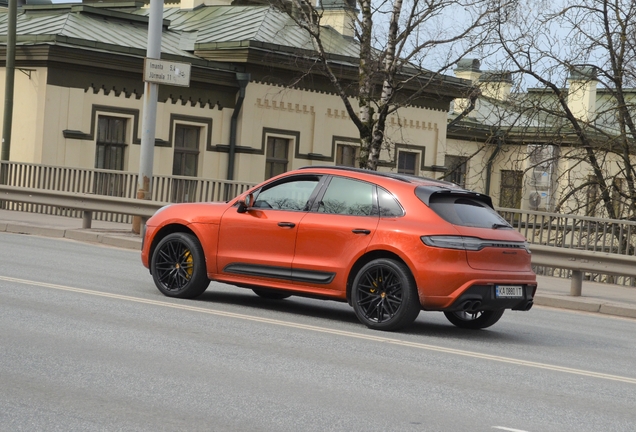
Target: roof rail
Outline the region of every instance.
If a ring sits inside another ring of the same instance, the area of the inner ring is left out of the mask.
[[[331,169],[355,172],[363,173],[371,175],[374,175],[391,178],[401,181],[410,183],[424,180],[428,181],[439,182],[437,183],[457,186],[453,183],[427,177],[421,177],[413,175],[389,172],[383,172],[370,170],[366,169],[343,166],[338,166],[323,165],[319,166],[305,166],[298,169]]]
[[[362,173],[379,176],[393,178],[401,181],[408,182],[413,182],[409,179],[400,174],[385,172],[380,172],[366,169],[350,167],[346,166],[340,166],[322,165],[320,166],[307,166],[298,168],[302,170],[307,169],[330,169],[346,171]]]

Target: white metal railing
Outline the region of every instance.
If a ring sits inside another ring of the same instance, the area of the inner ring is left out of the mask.
[[[613,253],[624,255],[636,255],[636,221],[603,219],[582,216],[503,208],[497,211],[531,243],[566,248]]]
[[[0,172],[4,177],[4,183],[9,186],[66,192],[83,193],[125,198],[136,198],[138,173],[110,170],[77,168],[2,161],[0,165]],[[159,175],[152,178],[152,200],[162,202],[188,202],[223,201],[231,199],[252,187],[254,183],[192,177]],[[46,205],[27,203],[5,203],[6,209],[73,217],[82,217],[82,213],[75,209],[55,207]],[[130,215],[126,215],[108,212],[94,212],[93,219],[129,223],[133,220]]]
[[[498,212],[527,239],[530,244],[550,246],[575,251],[584,251],[601,252],[626,256],[636,256],[636,221],[604,219],[583,216],[541,212],[506,208],[498,208]],[[596,281],[625,285],[636,286],[636,277],[630,276],[619,276],[612,272],[606,273],[587,273],[588,279]],[[572,277],[572,268],[542,265],[535,268],[536,274],[568,278]]]

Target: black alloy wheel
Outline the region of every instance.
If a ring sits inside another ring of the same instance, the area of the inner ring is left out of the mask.
[[[489,327],[496,323],[502,316],[505,310],[503,308],[498,310],[481,311],[471,312],[462,311],[458,312],[444,312],[444,314],[451,323],[458,327],[466,329],[481,329]]]
[[[260,297],[265,299],[276,300],[280,300],[285,299],[291,296],[291,294],[289,294],[281,292],[266,290],[258,289],[253,289],[253,292],[259,296]]]
[[[185,233],[173,233],[162,239],[156,247],[152,256],[151,267],[153,278],[158,289],[166,296],[181,298],[194,298],[200,296],[207,288],[210,282],[207,276],[204,254],[201,245],[195,236]]]
[[[372,329],[388,331],[398,330],[412,324],[417,317],[421,309],[415,283],[407,266],[400,261],[382,258],[371,261],[361,268],[354,280],[351,295],[354,311],[359,320],[368,327]]]

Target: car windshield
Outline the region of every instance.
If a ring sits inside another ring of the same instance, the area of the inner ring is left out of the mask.
[[[430,197],[430,208],[447,221],[456,225],[485,228],[511,228],[509,224],[496,212],[486,204],[474,198],[464,196],[434,195]]]

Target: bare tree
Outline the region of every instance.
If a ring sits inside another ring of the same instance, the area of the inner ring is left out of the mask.
[[[325,40],[325,0],[315,6],[302,0],[272,0],[292,17],[296,24],[307,32],[312,40],[317,57],[316,64],[327,77],[340,97],[350,118],[358,129],[361,143],[360,167],[376,170],[381,150],[386,143],[385,132],[388,116],[402,107],[413,103],[445,85],[444,74],[463,57],[469,53],[484,49],[488,36],[494,29],[501,9],[512,8],[518,0],[357,0],[334,0],[342,3],[352,15],[351,32],[358,46],[357,78],[343,75],[331,60],[330,52]],[[351,103],[352,96],[357,102],[357,107]]]
[[[513,73],[528,85],[540,87],[526,91],[522,97],[512,95],[507,102],[510,110],[520,113],[520,122],[507,131],[509,138],[520,143],[541,143],[559,146],[561,162],[567,161],[568,168],[560,171],[562,190],[558,208],[568,206],[574,211],[599,203],[609,218],[636,217],[635,160],[636,144],[636,91],[634,87],[636,83],[636,4],[631,0],[565,0],[558,2],[535,0],[503,16],[496,32],[496,43],[500,50],[494,60],[497,66]]]

